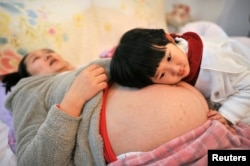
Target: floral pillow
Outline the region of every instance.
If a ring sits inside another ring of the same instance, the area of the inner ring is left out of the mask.
[[[54,15],[59,13],[52,13],[52,10],[47,7],[54,4],[45,5],[46,2],[51,2],[47,0],[43,3],[25,0],[21,2],[19,1],[12,1],[0,2],[0,64],[1,62],[0,71],[0,75],[2,75],[15,71],[18,64],[22,56],[32,50],[45,47],[57,49],[59,50],[63,43],[67,43],[68,35],[64,26]],[[59,5],[55,6],[54,10],[57,10],[58,6]]]
[[[17,67],[19,62],[21,59],[20,55],[13,51],[13,50],[6,48],[2,50],[1,49],[0,56],[0,76],[3,75],[14,72],[16,71],[16,67]]]
[[[40,1],[28,0],[16,0],[8,1],[0,1],[0,77],[5,74],[15,71],[20,60],[25,54],[35,49],[42,48],[49,48],[54,50],[60,54],[71,63],[76,66],[88,63],[98,58],[100,54],[104,51],[114,47],[117,43],[121,35],[126,31],[132,28],[138,27],[159,28],[167,29],[165,18],[165,7],[164,0],[104,0],[44,0]]]

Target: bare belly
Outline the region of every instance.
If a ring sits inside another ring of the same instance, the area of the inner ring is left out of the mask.
[[[177,86],[157,85],[150,86],[140,90],[126,88],[115,85],[110,89],[107,102],[107,112],[106,116],[107,120],[107,130],[111,145],[116,155],[129,152],[138,151],[147,151],[152,150],[157,147],[202,125],[207,119],[208,108],[205,100],[201,94],[196,89],[185,83],[182,83]]]

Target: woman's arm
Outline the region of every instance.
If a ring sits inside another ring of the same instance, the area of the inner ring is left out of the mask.
[[[19,165],[71,165],[73,161],[73,155],[76,142],[76,136],[79,124],[81,120],[80,116],[83,105],[98,92],[107,86],[106,79],[106,74],[104,73],[104,69],[95,65],[92,65],[83,70],[75,79],[69,89],[64,96],[60,104],[60,108],[56,107],[56,102],[50,109],[45,99],[50,91],[48,90],[51,84],[45,84],[51,82],[45,79],[45,83],[41,82],[37,82],[37,86],[41,86],[41,88],[35,88],[25,87],[26,92],[23,90],[21,95],[24,99],[17,98],[12,102],[13,107],[16,137],[17,137],[17,159]],[[54,90],[52,93],[59,93]]]
[[[107,86],[107,76],[106,76],[104,68],[100,67],[97,65],[93,64],[81,72],[75,80],[63,99],[60,105],[60,109],[66,113],[72,116],[77,117],[81,114],[81,109],[85,102],[87,101],[100,91],[106,88]],[[78,93],[81,92],[83,93]]]

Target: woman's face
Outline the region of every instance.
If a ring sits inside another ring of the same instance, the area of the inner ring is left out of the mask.
[[[154,77],[151,78],[154,83],[163,84],[169,84],[169,85],[178,83],[180,81],[184,78],[188,76],[190,72],[190,68],[187,55],[178,47],[175,45],[171,43],[170,43],[166,45],[166,51],[165,55],[161,61],[158,67],[154,76]]]
[[[69,63],[65,61],[62,57],[53,51],[49,49],[40,49],[31,52],[28,54],[25,60],[25,63],[27,67],[27,71],[32,75],[42,75],[56,73],[66,71],[71,69],[72,68]]]

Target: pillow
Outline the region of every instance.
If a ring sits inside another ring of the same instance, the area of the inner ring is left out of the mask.
[[[20,60],[26,53],[39,48],[51,48],[60,54],[71,63],[76,66],[84,64],[97,59],[103,50],[112,48],[118,41],[121,35],[131,28],[139,27],[160,28],[167,30],[165,19],[165,9],[164,0],[146,0],[142,1],[126,0],[113,0],[109,1],[97,0],[65,0],[57,1],[51,0],[35,1],[25,0],[21,1],[17,0],[0,2],[0,61],[1,65],[0,74],[1,75],[15,71]]]
[[[6,47],[2,47],[2,49],[0,45],[0,79],[0,81],[2,77],[1,76],[5,75],[9,73],[15,72],[19,63],[21,59],[21,57],[16,51],[15,53],[15,49],[13,49]],[[1,43],[1,39],[0,37],[0,41]]]

